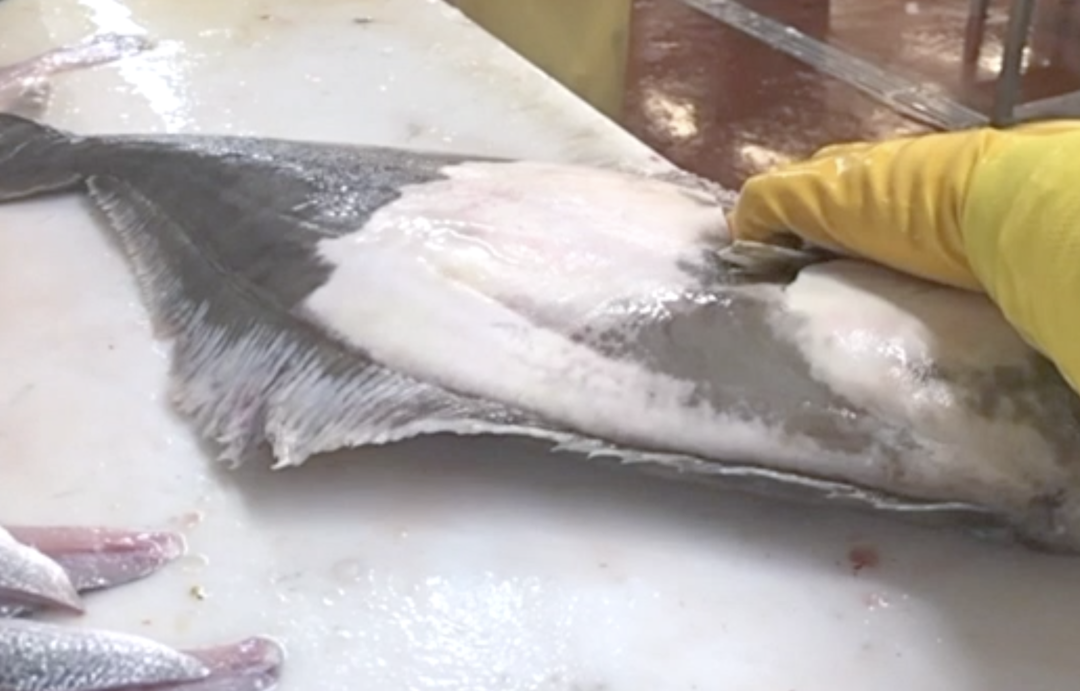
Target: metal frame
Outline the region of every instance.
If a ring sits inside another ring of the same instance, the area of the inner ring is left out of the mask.
[[[1017,120],[1017,102],[1019,98],[1023,52],[1029,36],[1034,13],[1035,0],[1012,0],[1002,53],[1002,64],[998,75],[990,119],[990,123],[995,126],[1008,126]],[[970,0],[968,22],[966,28],[963,55],[963,67],[965,80],[970,82],[974,79],[983,42],[990,0]]]
[[[903,114],[940,129],[953,130],[985,125],[1004,127],[1019,121],[1057,115],[1080,114],[1080,91],[1018,105],[1023,51],[1027,44],[1033,19],[1035,0],[1012,0],[1003,49],[1002,66],[998,76],[991,113],[987,115],[967,107],[936,89],[914,80],[884,70],[869,62],[839,50],[789,26],[758,13],[733,0],[682,0],[686,4],[807,64],[821,72],[844,82]],[[965,33],[962,66],[966,80],[974,78],[983,41],[990,0],[970,0],[968,22]],[[1077,0],[1060,0],[1066,8]]]

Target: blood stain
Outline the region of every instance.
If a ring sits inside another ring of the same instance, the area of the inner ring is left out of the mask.
[[[877,549],[871,546],[860,545],[852,547],[848,553],[848,560],[854,573],[857,574],[864,569],[877,567],[880,563],[880,555]]]

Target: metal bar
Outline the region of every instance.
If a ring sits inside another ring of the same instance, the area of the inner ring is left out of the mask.
[[[1014,113],[1019,90],[1023,51],[1026,45],[1033,17],[1034,0],[1013,0],[1004,43],[1001,68],[996,85],[994,102],[990,121],[992,125],[999,127],[1013,124],[1015,120]]]
[[[1033,101],[1015,107],[1013,117],[1014,122],[1056,118],[1075,118],[1080,111],[1080,90]]]
[[[812,67],[853,87],[905,115],[939,129],[953,130],[985,125],[989,120],[986,116],[927,86],[886,71],[869,62],[839,50],[789,26],[785,25],[730,0],[681,0],[686,4]]]
[[[1061,60],[1062,54],[1063,37],[1069,35],[1071,28],[1071,7],[1074,3],[1070,0],[1059,0],[1055,11],[1054,24],[1056,33],[1052,41],[1051,48],[1048,52],[1047,59],[1052,64],[1056,64]]]
[[[964,38],[962,60],[962,75],[965,83],[972,83],[977,75],[978,69],[978,62],[985,37],[985,25],[988,14],[990,0],[969,0],[969,9]]]

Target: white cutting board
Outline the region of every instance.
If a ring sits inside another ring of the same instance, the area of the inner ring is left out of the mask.
[[[1060,691],[1080,684],[1080,560],[1056,559],[856,515],[804,510],[653,480],[515,442],[438,439],[312,462],[299,470],[275,472],[255,466],[232,472],[216,467],[164,402],[166,350],[154,341],[127,268],[78,200],[65,198],[0,208],[0,520],[179,528],[188,536],[192,555],[148,581],[90,599],[90,614],[70,623],[142,633],[181,647],[211,644],[251,634],[273,634],[288,648],[284,691],[523,690],[946,691]],[[60,78],[49,121],[81,131],[212,131],[418,146],[572,161],[631,160],[656,165],[655,157],[438,1],[0,0],[0,63],[101,31],[144,30],[163,43],[154,54]],[[873,548],[881,562],[853,570],[851,551],[862,561]]]

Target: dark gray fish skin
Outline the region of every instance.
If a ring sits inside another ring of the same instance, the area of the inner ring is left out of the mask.
[[[112,158],[96,139],[70,141],[62,133],[48,133],[32,122],[10,116],[3,121],[11,127],[2,141],[24,141],[17,166],[0,150],[0,171],[10,176],[0,191],[0,199],[13,199],[41,192],[71,190],[91,183],[94,198],[118,229],[144,288],[159,306],[154,315],[160,329],[177,340],[174,368],[177,404],[206,435],[228,446],[227,457],[237,463],[254,454],[271,434],[262,428],[277,424],[280,437],[305,439],[314,452],[392,440],[412,423],[460,427],[463,421],[485,430],[543,428],[535,417],[495,403],[461,395],[384,368],[339,341],[330,339],[294,314],[300,301],[326,282],[333,268],[316,257],[316,242],[356,231],[381,207],[398,198],[403,187],[441,178],[440,167],[477,159],[452,155],[417,157],[407,152],[231,138],[164,137],[158,141],[127,137],[105,140],[130,149],[131,156]],[[181,175],[193,195],[213,197],[220,203],[191,205],[183,196],[159,201],[151,191],[179,183],[171,167],[156,165],[165,152],[180,157]],[[194,234],[178,229],[158,235],[145,232],[146,218],[165,228],[172,218],[187,217]],[[222,269],[252,289],[220,290]],[[162,271],[170,257],[183,257],[181,272]],[[100,166],[108,174],[91,174],[84,166]],[[327,423],[328,410],[341,419]]]
[[[40,117],[47,107],[51,92],[50,79],[63,72],[84,69],[122,59],[145,51],[152,47],[152,42],[141,36],[106,33],[94,36],[79,43],[58,48],[5,67],[0,67],[0,112],[7,112],[29,117]]]
[[[455,383],[456,372],[424,372],[390,364],[367,347],[314,311],[312,300],[346,271],[319,251],[322,244],[341,240],[347,248],[370,241],[377,220],[416,190],[436,189],[458,165],[499,160],[385,148],[206,136],[74,136],[13,116],[0,116],[0,202],[65,190],[87,192],[126,251],[159,328],[173,340],[173,394],[178,408],[189,416],[199,434],[221,445],[223,458],[239,463],[270,446],[279,465],[298,465],[312,454],[436,433],[525,435],[554,441],[562,448],[637,463],[652,471],[771,495],[900,512],[916,520],[961,524],[1047,550],[1079,550],[1080,434],[1075,396],[1051,367],[1033,354],[1019,364],[955,371],[931,361],[912,364],[911,377],[962,393],[956,404],[987,421],[1016,424],[1036,440],[1046,478],[988,478],[1002,489],[968,486],[947,475],[939,482],[910,480],[905,463],[931,453],[975,454],[927,437],[903,421],[887,421],[821,382],[795,340],[778,335],[776,321],[798,321],[778,307],[779,296],[794,275],[781,267],[747,275],[718,259],[725,239],[704,233],[673,268],[682,292],[606,306],[604,317],[568,324],[561,307],[538,290],[500,294],[497,301],[525,325],[506,327],[512,345],[514,328],[556,333],[614,369],[626,365],[684,388],[686,414],[709,410],[771,430],[769,443],[732,445],[733,453],[710,453],[707,425],[686,425],[685,437],[663,432],[661,415],[611,421],[598,404],[597,417],[524,403],[528,394],[483,395]],[[550,390],[550,395],[602,396],[605,383],[588,370]],[[872,460],[887,469],[885,478],[869,482],[852,480]],[[706,214],[717,202],[687,187],[686,195]],[[779,457],[806,454],[806,470],[784,469]],[[382,295],[355,293],[358,310],[380,301]],[[479,386],[496,388],[502,375],[494,366]],[[457,317],[435,309],[433,318]]]

